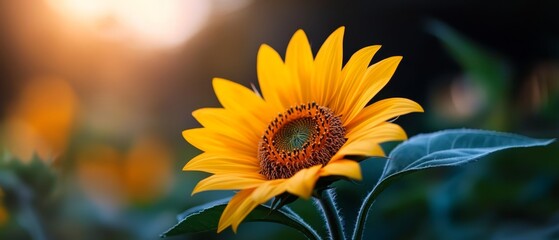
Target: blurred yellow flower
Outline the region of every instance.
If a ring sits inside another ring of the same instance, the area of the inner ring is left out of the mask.
[[[124,166],[124,182],[127,195],[139,203],[149,203],[168,192],[171,186],[173,174],[172,171],[174,165],[171,151],[161,140],[154,138],[145,138],[139,140],[132,149],[128,152]]]
[[[239,190],[223,212],[219,224],[218,233],[231,225],[235,232],[242,220],[257,206],[284,192],[309,199],[319,177],[340,176],[358,180],[362,178],[359,163],[344,157],[348,155],[385,156],[379,144],[387,141],[404,140],[407,136],[401,127],[387,120],[412,112],[423,112],[422,107],[413,101],[403,98],[390,98],[366,106],[370,99],[374,96],[388,83],[402,57],[391,57],[369,66],[370,61],[381,46],[365,47],[354,54],[346,65],[342,67],[342,57],[344,27],[331,34],[314,57],[305,33],[301,30],[296,32],[288,45],[284,61],[276,51],[267,45],[262,45],[257,55],[257,73],[262,96],[234,82],[217,78],[213,80],[214,90],[223,108],[206,108],[195,111],[193,115],[203,127],[183,131],[184,139],[204,152],[185,164],[184,170],[209,172],[213,175],[199,182],[192,193],[210,190]]]
[[[5,122],[5,131],[6,137],[5,142],[10,153],[24,162],[29,162],[32,158],[33,154],[37,154],[40,159],[51,161],[65,151],[77,108],[77,98],[73,89],[67,82],[59,78],[51,77],[43,77],[30,80],[23,88],[18,98],[8,113],[8,116]]]
[[[96,206],[102,210],[102,213],[113,214],[117,213],[125,204],[125,200],[124,186],[122,182],[122,169],[121,165],[124,158],[123,154],[109,145],[90,145],[80,151],[76,159],[78,164],[76,169],[77,179],[80,186],[86,197],[92,201]]]
[[[0,226],[4,225],[8,220],[9,219],[9,215],[7,210],[5,206],[3,201],[4,197],[4,193],[2,189],[0,187]]]
[[[160,139],[153,137],[145,137],[137,141],[129,151],[124,152],[107,145],[91,145],[81,151],[77,157],[78,164],[77,169],[78,181],[87,197],[107,212],[117,212],[128,203],[139,204],[149,204],[160,198],[170,189],[173,176],[172,172],[173,164],[171,150]]]

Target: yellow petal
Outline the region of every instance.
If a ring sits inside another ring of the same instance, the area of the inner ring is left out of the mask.
[[[333,158],[334,159],[340,158],[346,155],[354,155],[377,156],[384,156],[384,153],[378,144],[381,143],[391,141],[398,141],[407,139],[407,136],[405,132],[399,125],[387,122],[384,122],[373,127],[349,134],[345,134],[348,140]]]
[[[312,51],[306,35],[303,30],[298,30],[291,39],[289,43],[286,51],[285,64],[292,79],[297,83],[298,83],[301,91],[299,96],[298,96],[302,103],[312,102],[310,91],[311,91],[311,82],[314,72],[314,65]]]
[[[200,181],[195,187],[192,193],[193,194],[204,191],[213,190],[235,190],[242,189],[253,188],[265,182],[267,180],[259,174],[255,173],[233,173],[231,174],[216,174],[206,178]]]
[[[279,54],[269,46],[264,44],[259,48],[257,59],[257,73],[260,86],[264,99],[275,107],[276,112],[282,112],[288,107],[300,103],[296,96],[300,96],[300,89],[298,83],[288,75],[287,70]]]
[[[236,232],[239,225],[253,209],[259,205],[264,203],[268,201],[274,197],[286,191],[285,186],[286,179],[279,179],[277,180],[267,181],[256,188],[248,199],[246,204],[239,207],[235,213],[235,217],[233,218],[231,223],[233,231]]]
[[[246,200],[245,199],[245,203],[240,205],[240,206],[235,212],[234,216],[232,216],[232,222],[231,224],[233,232],[236,233],[239,225],[254,208],[261,204],[252,200],[249,200],[250,198]]]
[[[276,196],[285,192],[286,190],[286,185],[287,179],[277,179],[275,180],[270,180],[264,183],[257,187],[251,196],[251,197],[255,202],[262,203],[266,202],[272,198]]]
[[[253,209],[259,205],[268,201],[272,198],[284,192],[285,192],[285,179],[279,179],[277,180],[267,181],[255,188],[246,189],[236,194],[225,209],[220,219],[218,231],[219,232],[226,228],[227,226],[231,225],[234,232],[236,232],[239,225]]]
[[[252,121],[258,124],[253,124],[245,118],[243,118],[237,114],[226,109],[220,108],[203,108],[194,111],[192,114],[197,121],[204,127],[231,137],[256,145],[258,142],[264,126],[264,124],[258,125],[259,121]]]
[[[241,190],[231,199],[226,207],[223,212],[220,218],[217,231],[218,233],[222,231],[232,224],[235,221],[242,221],[258,204],[251,199],[250,196],[253,192],[254,188],[249,189]],[[236,228],[233,229],[236,231]]]
[[[205,128],[197,128],[193,129],[189,129],[182,132],[184,138],[191,144],[195,147],[201,150],[209,152],[215,152],[222,153],[231,152],[240,153],[244,154],[248,156],[256,156],[257,152],[257,146],[253,145],[252,143],[240,141],[235,139],[215,132],[209,129]]]
[[[320,176],[342,176],[350,178],[356,180],[362,180],[361,169],[358,162],[352,160],[340,159],[341,160],[332,161],[322,168],[320,172]]]
[[[231,81],[219,78],[213,78],[213,84],[214,90],[219,101],[224,108],[238,113],[240,116],[244,116],[255,124],[263,124],[265,129],[267,125],[276,114],[275,112],[269,110],[269,105],[253,91],[241,85]]]
[[[227,154],[209,153],[205,152],[192,159],[183,167],[183,171],[202,171],[215,174],[238,173],[252,173],[260,171],[259,164],[257,158],[249,158],[245,156],[237,154],[231,153]]]
[[[384,122],[380,124],[373,127],[365,128],[361,129],[360,131],[356,131],[346,135],[349,141],[361,139],[366,139],[373,140],[378,143],[386,142],[391,141],[397,141],[406,140],[407,136],[404,130],[398,125],[393,123],[388,122]]]
[[[366,105],[370,99],[376,95],[388,82],[394,73],[398,65],[402,58],[401,56],[395,56],[383,60],[369,67],[363,77],[358,84],[353,90],[358,97],[354,102],[346,102],[346,109],[350,109],[349,114],[346,119],[346,122],[350,122]]]
[[[362,110],[353,120],[346,125],[348,132],[352,132],[357,131],[366,127],[372,127],[377,125],[381,123],[399,116],[413,112],[423,112],[423,109],[420,105],[413,101],[405,98],[389,98],[376,102]]]
[[[384,157],[385,153],[378,143],[371,141],[368,139],[360,139],[351,142],[347,142],[336,154],[332,159],[334,160],[341,159],[345,156],[349,155],[364,156],[375,156]]]
[[[315,184],[319,177],[318,172],[323,165],[317,165],[312,167],[301,170],[287,180],[287,191],[302,198],[307,199],[310,197],[314,188]]]
[[[313,97],[317,103],[323,106],[329,106],[331,100],[337,90],[339,90],[340,78],[342,68],[343,54],[343,38],[345,27],[340,27],[329,36],[322,46],[317,54],[315,61],[315,72],[313,85],[317,87],[312,87],[311,91],[314,90]]]
[[[352,55],[350,59],[344,67],[342,71],[342,80],[340,84],[340,90],[335,99],[335,103],[333,105],[333,109],[335,112],[344,113],[349,112],[346,108],[346,102],[355,102],[359,95],[354,93],[354,89],[359,82],[362,78],[366,70],[369,65],[372,58],[379,49],[380,49],[380,45],[364,47]],[[346,115],[342,115],[342,120],[346,120],[345,119]]]

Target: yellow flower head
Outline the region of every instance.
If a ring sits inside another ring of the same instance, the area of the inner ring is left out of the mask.
[[[385,156],[379,144],[388,141],[406,140],[407,136],[401,127],[387,120],[412,112],[423,112],[422,107],[413,101],[403,98],[389,98],[366,106],[370,99],[378,93],[389,81],[402,57],[391,57],[369,66],[370,61],[381,46],[365,47],[354,54],[343,67],[342,45],[344,26],[331,33],[314,58],[305,33],[301,30],[296,32],[288,45],[284,61],[276,51],[266,44],[260,47],[257,58],[257,73],[262,96],[234,82],[217,78],[213,80],[214,90],[223,108],[205,108],[194,111],[193,115],[203,127],[183,131],[184,139],[204,152],[187,163],[183,170],[208,172],[213,175],[199,182],[192,193],[210,190],[240,190],[231,200],[222,214],[218,229],[218,233],[231,225],[235,232],[242,220],[257,206],[285,192],[304,198],[309,198],[319,178],[327,176],[339,176],[358,180],[362,178],[359,163],[344,157],[350,155],[373,156]]]

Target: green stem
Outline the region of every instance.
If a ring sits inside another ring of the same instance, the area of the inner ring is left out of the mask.
[[[358,214],[352,238],[354,240],[361,240],[363,235],[364,226],[368,215],[368,211],[369,211],[376,198],[378,194],[376,190],[376,186],[374,187],[372,191],[369,192],[365,198],[358,212]]]
[[[358,213],[352,237],[353,240],[361,240],[363,236],[364,226],[367,219],[368,213],[373,204],[378,196],[388,185],[387,183],[389,179],[393,179],[398,177],[397,175],[393,175],[385,176],[385,173],[383,173],[376,185],[373,188],[367,195],[363,201]]]
[[[334,191],[329,189],[321,192],[320,197],[316,197],[315,200],[319,209],[323,214],[327,229],[330,239],[335,240],[346,240],[344,233],[343,226],[343,220],[338,211],[334,193],[331,191]]]
[[[319,234],[306,222],[295,212],[286,206],[283,206],[281,209],[287,213],[287,216],[292,217],[295,221],[299,223],[301,228],[295,228],[300,231],[310,240],[320,240],[321,238]]]

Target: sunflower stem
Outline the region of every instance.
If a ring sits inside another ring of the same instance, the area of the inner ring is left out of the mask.
[[[365,225],[368,215],[369,211],[376,199],[379,194],[385,189],[387,185],[383,184],[383,180],[385,180],[392,177],[387,177],[385,178],[381,177],[377,183],[364,199],[360,208],[358,212],[357,218],[355,223],[355,227],[353,231],[352,238],[354,240],[361,240],[363,237],[363,233]]]
[[[293,210],[286,206],[283,206],[282,209],[283,210],[292,216],[303,228],[302,230],[297,229],[302,232],[309,240],[320,240],[321,238],[319,234]]]
[[[319,196],[315,198],[319,210],[322,212],[327,229],[330,239],[335,240],[345,240],[346,238],[344,233],[342,216],[340,215],[338,210],[337,205],[335,198],[335,194],[332,189],[328,189],[320,192]]]

